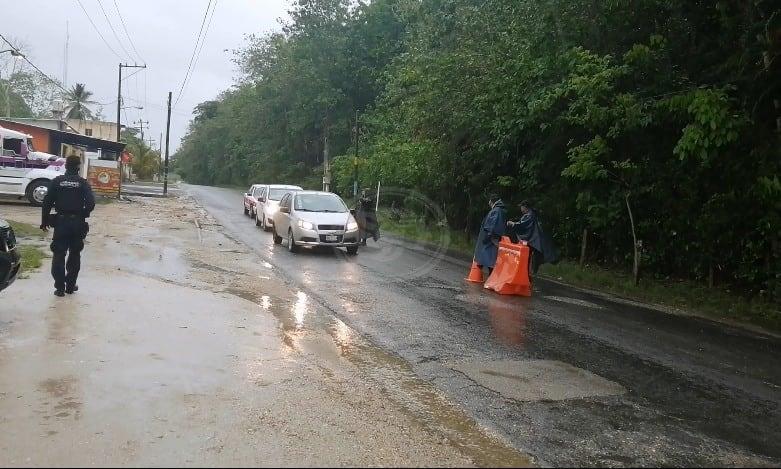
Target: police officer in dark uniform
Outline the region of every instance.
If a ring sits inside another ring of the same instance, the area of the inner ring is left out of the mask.
[[[53,239],[51,249],[53,253],[52,266],[52,273],[55,283],[55,295],[62,298],[66,293],[73,294],[78,290],[77,281],[80,268],[80,256],[89,227],[86,221],[95,207],[95,200],[91,187],[85,179],[79,176],[81,159],[73,154],[66,159],[66,173],[52,180],[43,203],[41,230],[47,231],[50,226],[54,228]],[[56,208],[56,214],[50,215],[52,208]]]

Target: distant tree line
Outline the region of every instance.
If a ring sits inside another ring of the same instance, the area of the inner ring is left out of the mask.
[[[577,258],[585,241],[588,262],[643,269],[644,274],[731,284],[747,292],[777,299],[781,296],[781,20],[776,2],[725,0],[379,0],[357,3],[347,0],[298,0],[281,32],[252,37],[236,57],[243,74],[235,87],[200,105],[177,155],[177,171],[191,182],[209,184],[297,181],[319,188],[324,151],[331,155],[335,190],[350,194],[356,169],[362,186],[377,184],[416,189],[441,205],[452,228],[474,231],[485,211],[488,192],[500,192],[509,203],[532,198],[566,257]],[[357,129],[358,159],[353,157]]]

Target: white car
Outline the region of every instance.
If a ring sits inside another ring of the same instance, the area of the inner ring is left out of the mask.
[[[50,181],[64,173],[64,158],[50,163],[47,167],[34,166],[30,164],[29,160],[25,161],[17,158],[17,162],[2,161],[8,158],[0,158],[0,195],[19,199],[26,198],[32,205],[41,206],[48,191]]]
[[[293,185],[282,185],[276,184],[274,185],[268,185],[264,186],[264,191],[258,201],[256,215],[256,226],[262,227],[264,231],[269,231],[274,223],[273,219],[274,215],[278,210],[280,201],[284,195],[290,192],[303,190],[301,187]]]
[[[41,206],[48,191],[49,182],[56,177],[64,173],[64,160],[55,155],[28,150],[32,147],[32,137],[23,133],[0,127],[0,195],[14,197],[18,199],[27,198],[30,203],[37,206]]]
[[[283,238],[287,240],[288,251],[296,252],[300,246],[315,246],[346,247],[348,254],[354,255],[358,253],[359,241],[359,231],[358,224],[345,203],[338,195],[329,192],[313,191],[299,191],[286,194],[280,202],[279,209],[274,216],[273,235],[275,244],[282,244]]]

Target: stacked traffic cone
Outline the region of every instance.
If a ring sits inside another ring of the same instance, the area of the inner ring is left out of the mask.
[[[473,258],[473,262],[468,276],[465,280],[469,282],[478,283],[483,283],[483,276],[482,269],[477,265],[475,260]]]

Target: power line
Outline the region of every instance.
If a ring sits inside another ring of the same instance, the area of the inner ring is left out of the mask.
[[[189,85],[189,81],[192,77],[192,74],[195,70],[197,66],[202,50],[205,44],[206,37],[208,34],[215,10],[216,10],[217,0],[214,0],[214,6],[209,17],[201,44],[196,55],[195,61],[193,65],[193,69],[190,75],[185,84],[185,89],[188,83]]]
[[[176,107],[182,95],[187,82],[190,76],[195,58],[199,50],[199,44],[202,38],[205,40],[205,36],[203,34],[205,24],[209,15],[209,10],[212,4],[212,0],[209,0],[207,7],[204,13],[201,25],[191,57],[185,76],[183,80],[175,102],[173,107]],[[216,0],[214,0],[214,6],[216,9]],[[213,9],[212,10],[212,16],[213,14]]]
[[[141,68],[130,74],[122,78],[122,81],[124,81],[137,74],[145,70],[144,68]]]
[[[34,64],[15,46],[7,39],[0,33],[0,38],[5,42],[13,49],[31,66],[39,73],[48,80],[63,91],[68,93],[68,90],[63,87],[61,83],[53,79]]]
[[[114,4],[122,25],[126,35],[132,48],[143,64],[145,61],[141,55],[138,52],[132,40],[125,22],[119,8],[117,1],[113,0]]]
[[[182,83],[175,102],[173,106],[175,109],[183,94],[184,90],[190,78],[196,60],[196,56],[200,54],[200,48],[198,44],[202,42],[202,38],[205,42],[204,25],[209,15],[209,10],[212,4],[212,0],[209,0],[202,22],[190,61],[188,68]],[[216,0],[215,0],[214,6],[216,9]],[[214,10],[212,8],[212,16]]]
[[[115,56],[120,59],[120,61],[124,60],[111,46],[105,38],[97,27],[80,0],[76,0],[94,29],[98,34],[104,43]]]
[[[103,5],[101,0],[97,0],[100,8],[109,26],[109,27],[118,43],[121,48],[126,55],[133,60],[132,56],[127,50],[124,46],[117,33],[113,26],[113,25]]]

